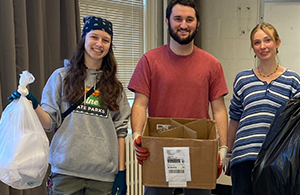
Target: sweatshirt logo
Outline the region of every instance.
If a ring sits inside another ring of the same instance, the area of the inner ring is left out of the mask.
[[[75,112],[80,113],[97,116],[107,118],[108,116],[108,110],[107,108],[100,105],[101,94],[99,90],[95,90],[94,94],[93,92],[89,97],[87,97],[85,101],[75,109]],[[90,88],[86,88],[86,93],[89,89]]]

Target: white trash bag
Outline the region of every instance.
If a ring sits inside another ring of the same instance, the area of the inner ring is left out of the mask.
[[[21,95],[21,98],[15,100],[8,105],[3,112],[0,121],[0,180],[4,183],[16,189],[27,189],[36,187],[41,185],[47,171],[48,167],[49,141],[39,120],[34,110],[32,105],[25,96],[29,93],[26,86],[34,81],[34,76],[27,71],[23,71],[19,81],[18,91]]]

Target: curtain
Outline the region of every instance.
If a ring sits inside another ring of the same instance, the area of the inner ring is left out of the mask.
[[[35,76],[35,82],[29,85],[30,91],[40,100],[42,90],[48,78],[54,70],[63,65],[63,59],[69,58],[75,48],[80,36],[80,24],[78,0],[1,0],[0,3],[0,116],[5,107],[10,103],[7,99],[13,91],[17,89],[19,77],[23,70],[27,70]],[[0,195],[41,195],[46,194],[46,187],[45,182],[39,187],[28,190],[16,190],[0,182]],[[48,134],[50,141],[52,135]]]

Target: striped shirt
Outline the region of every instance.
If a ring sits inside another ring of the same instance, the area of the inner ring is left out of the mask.
[[[279,107],[287,102],[292,97],[300,95],[300,78],[298,74],[290,70],[284,71],[282,75],[269,83],[259,80],[254,73],[253,69],[247,70],[238,73],[235,79],[233,87],[233,96],[230,107],[229,115],[231,120],[239,121],[239,125],[236,133],[231,161],[231,166],[243,162],[251,160],[255,161],[270,125]]]

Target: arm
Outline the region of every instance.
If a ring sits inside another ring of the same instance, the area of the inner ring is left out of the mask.
[[[125,195],[126,195],[127,190],[126,177],[126,165],[125,167],[126,156],[125,145],[126,147],[125,138],[127,134],[128,125],[130,114],[130,107],[124,90],[123,90],[121,98],[119,102],[119,111],[114,113],[116,114],[112,117],[113,119],[115,128],[117,133],[118,143],[118,170],[119,170],[115,178],[115,180],[112,189],[112,194]]]
[[[119,152],[119,170],[121,171],[125,170],[125,154],[126,156],[125,147],[125,139],[124,137],[120,137],[118,138]]]
[[[231,176],[230,166],[230,162],[232,154],[232,150],[233,150],[235,136],[239,123],[238,121],[231,119],[230,120],[228,129],[227,140],[228,146],[228,150],[224,163],[223,170],[227,176]]]
[[[211,106],[213,114],[213,119],[216,120],[219,137],[219,153],[218,151],[219,156],[219,160],[217,177],[218,179],[222,172],[222,168],[225,164],[225,161],[228,147],[227,146],[227,128],[228,124],[227,113],[224,101],[224,97],[222,96],[211,102]]]
[[[142,147],[141,144],[141,135],[146,119],[146,111],[148,106],[149,98],[145,95],[141,93],[137,92],[135,92],[135,99],[132,108],[131,127],[132,125],[134,143],[134,147],[138,162],[138,163],[142,165],[144,160],[148,159],[147,158],[150,154],[147,149]]]
[[[42,125],[45,130],[49,130],[51,126],[51,121],[49,116],[40,106],[39,104],[38,106],[35,110],[36,113]]]
[[[217,122],[217,125],[219,137],[219,146],[226,146],[227,144],[227,134],[228,118],[223,96],[222,96],[211,102],[211,106],[213,115],[213,119]]]
[[[137,134],[141,135],[146,119],[146,113],[148,105],[149,99],[147,96],[141,93],[137,92],[135,92],[135,99],[132,107],[131,116],[131,124],[133,132],[136,136]],[[135,137],[134,138],[135,140]]]
[[[130,116],[130,108],[124,89],[122,92],[122,98],[118,101],[119,107],[119,111],[115,113],[112,117],[112,119],[114,123],[115,130],[117,134],[118,144],[118,159],[119,171],[123,171],[126,170],[125,162],[126,160],[126,156],[125,145],[126,147],[125,137],[127,136],[128,128],[128,124]]]
[[[228,130],[227,140],[228,144],[228,150],[231,151],[232,151],[234,145],[234,141],[237,130],[239,123],[240,122],[230,119]]]

